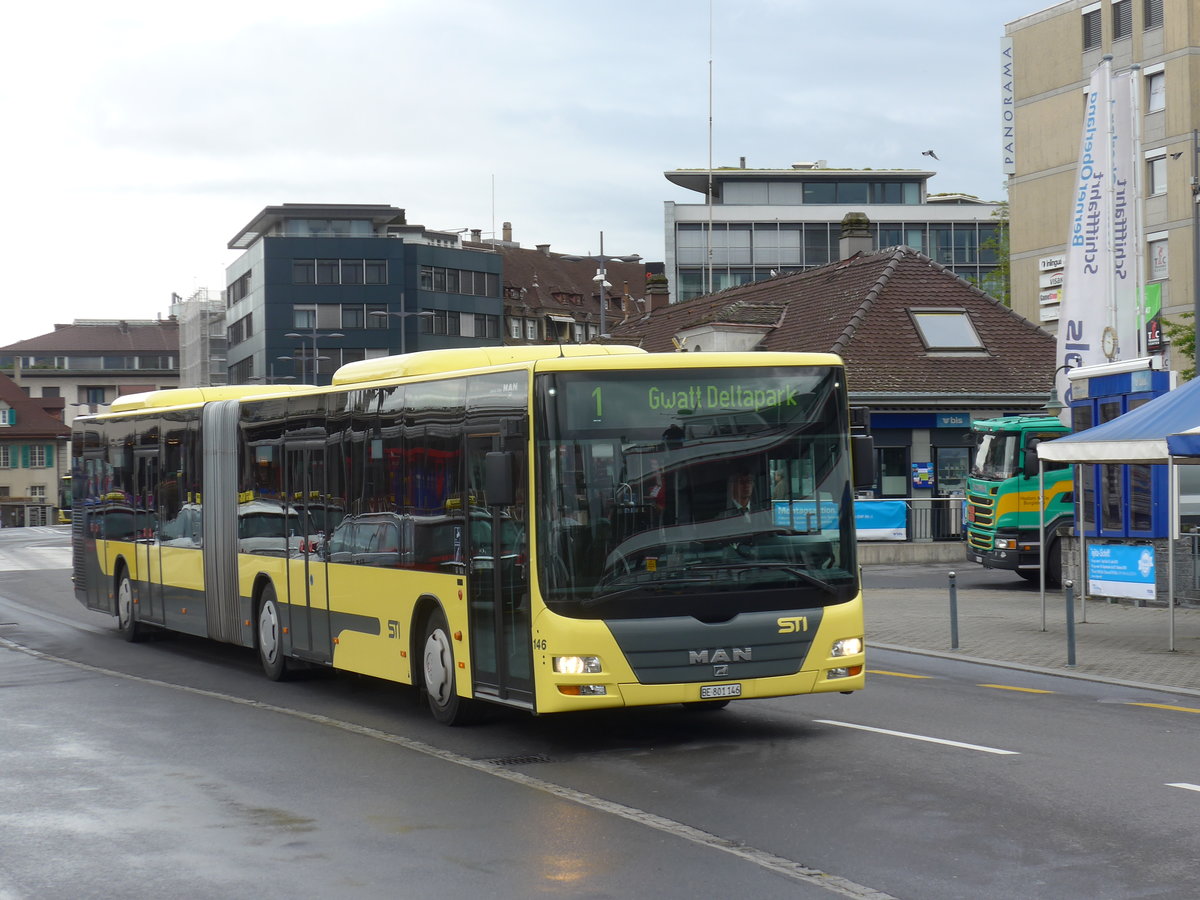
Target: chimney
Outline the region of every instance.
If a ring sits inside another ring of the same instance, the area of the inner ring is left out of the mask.
[[[471,237],[471,241],[475,243],[481,243],[482,233],[481,229],[471,229],[470,232]]]
[[[539,244],[535,247],[540,253],[548,257],[550,254],[550,244]]]
[[[861,212],[852,212],[846,214],[841,223],[841,235],[839,241],[839,259],[845,260],[857,254],[867,254],[873,251],[873,241],[870,231],[870,221],[866,214]]]
[[[669,304],[669,284],[665,275],[651,275],[646,282],[644,301],[646,314]]]
[[[502,239],[504,242],[511,243],[512,239],[512,223],[507,221],[502,223]]]

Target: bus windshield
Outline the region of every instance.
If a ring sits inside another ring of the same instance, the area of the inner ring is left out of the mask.
[[[1018,473],[1017,452],[1019,435],[1014,433],[982,433],[972,464],[971,477],[988,480],[1004,480]]]
[[[857,588],[844,381],[839,367],[714,369],[544,375],[537,382],[539,432],[536,465],[539,580],[546,603],[559,614],[589,618],[634,618],[689,614],[705,621],[726,621],[741,612],[829,605],[854,598]]]

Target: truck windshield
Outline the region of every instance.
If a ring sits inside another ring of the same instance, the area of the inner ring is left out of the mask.
[[[980,436],[980,442],[973,460],[971,473],[972,477],[987,480],[1004,480],[1018,473],[1017,456],[1019,434],[985,433]]]
[[[857,584],[844,383],[840,367],[684,370],[544,375],[538,379],[537,518],[538,574],[543,596],[554,611],[574,617],[630,618],[689,614],[706,621],[722,621],[748,610],[791,609],[843,602],[856,596]]]

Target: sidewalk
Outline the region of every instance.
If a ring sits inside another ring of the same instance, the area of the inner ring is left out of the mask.
[[[1174,652],[1169,651],[1169,613],[1165,607],[1143,607],[1090,599],[1086,606],[1086,622],[1080,621],[1081,603],[1075,602],[1075,667],[1067,668],[1068,652],[1065,599],[1061,591],[1047,589],[1044,632],[1040,592],[1017,582],[1012,588],[994,586],[957,589],[958,650],[952,650],[949,581],[937,589],[864,588],[867,647],[901,650],[954,659],[968,659],[1008,667],[1133,686],[1153,688],[1200,697],[1200,609],[1175,607]]]

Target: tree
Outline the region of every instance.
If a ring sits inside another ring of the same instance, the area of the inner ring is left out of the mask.
[[[995,224],[992,236],[980,243],[981,258],[986,251],[992,253],[996,261],[996,268],[986,275],[977,286],[1006,306],[1011,306],[1011,286],[1009,240],[1009,205],[1007,199],[998,204],[992,215]]]
[[[1188,381],[1196,377],[1196,364],[1195,343],[1196,331],[1193,313],[1183,313],[1179,317],[1182,321],[1163,320],[1164,331],[1170,340],[1172,349],[1191,361],[1191,366],[1180,371],[1181,380]]]

